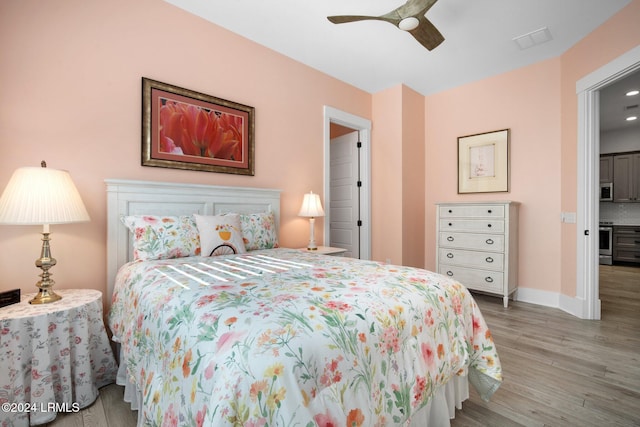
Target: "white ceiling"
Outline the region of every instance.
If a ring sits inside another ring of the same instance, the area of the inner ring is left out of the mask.
[[[170,3],[302,63],[370,93],[375,93],[402,83],[425,96],[560,55],[628,4],[630,0],[439,0],[425,15],[445,37],[445,41],[431,52],[425,49],[409,34],[386,22],[378,21],[365,21],[335,25],[325,18],[332,15],[382,15],[403,4],[405,0],[164,0]],[[550,40],[522,50],[513,38],[547,28]]]
[[[619,80],[600,90],[600,130],[605,131],[618,130],[626,128],[636,128],[640,128],[640,94],[633,96],[626,96],[626,93],[632,90],[640,90],[640,70]],[[630,122],[625,119],[631,115],[639,118]]]

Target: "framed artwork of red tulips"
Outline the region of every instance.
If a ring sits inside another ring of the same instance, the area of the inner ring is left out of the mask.
[[[142,82],[142,165],[160,167],[248,175],[254,175],[254,108],[208,95],[149,79],[143,77]]]

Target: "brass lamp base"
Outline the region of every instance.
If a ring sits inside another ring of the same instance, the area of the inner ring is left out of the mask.
[[[56,265],[56,260],[51,256],[49,240],[48,226],[43,233],[41,255],[40,259],[35,261],[35,265],[43,270],[42,274],[40,275],[41,279],[36,285],[39,289],[38,294],[33,299],[28,302],[31,304],[45,304],[54,302],[63,298],[52,290],[55,283],[50,277],[49,269],[55,265]]]
[[[63,298],[52,290],[40,288],[39,292],[38,292],[34,298],[29,301],[30,304],[45,304],[54,302]]]

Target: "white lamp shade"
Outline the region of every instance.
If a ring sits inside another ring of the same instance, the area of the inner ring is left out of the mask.
[[[15,170],[0,199],[0,224],[14,224],[31,225],[58,224],[89,221],[89,215],[75,186],[68,172],[44,167],[25,167]]]
[[[298,215],[305,217],[320,217],[325,215],[324,211],[321,204],[319,195],[312,192],[304,195],[303,202],[300,211]]]

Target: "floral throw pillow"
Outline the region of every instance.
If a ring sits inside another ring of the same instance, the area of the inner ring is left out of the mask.
[[[133,254],[134,260],[154,260],[184,257],[200,255],[200,245],[197,227],[192,216],[165,216],[143,215],[134,215],[132,216],[122,216],[121,221],[129,230],[133,237]]]
[[[275,216],[273,212],[261,212],[263,213],[243,214],[240,215],[242,233],[246,250],[249,251],[261,249],[270,249],[278,247],[278,239],[275,221]]]
[[[246,252],[242,236],[240,221],[240,216],[237,214],[229,214],[214,216],[204,216],[195,214],[194,216],[200,236],[201,250],[203,256],[214,256],[230,254],[238,254]]]

